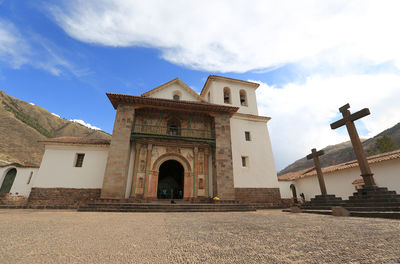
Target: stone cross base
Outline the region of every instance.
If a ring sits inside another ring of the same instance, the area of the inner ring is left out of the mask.
[[[353,196],[349,197],[349,201],[346,201],[345,207],[367,207],[365,208],[371,207],[378,208],[376,207],[385,208],[400,208],[400,195],[394,191],[390,191],[384,187],[375,187],[377,186],[365,187],[357,190],[357,192],[353,193]]]
[[[344,205],[345,202],[340,197],[336,197],[335,195],[328,194],[326,195],[316,195],[315,198],[311,198],[311,201],[306,203],[301,206],[302,209],[329,209],[334,206],[340,206]]]

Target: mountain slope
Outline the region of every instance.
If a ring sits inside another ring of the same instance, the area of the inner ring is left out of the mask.
[[[85,137],[107,139],[112,137],[103,131],[91,129],[77,123],[66,120],[56,116],[41,107],[33,105],[10,96],[0,90],[0,159],[9,161],[39,165],[44,151],[44,144],[37,142],[47,138],[65,136]]]
[[[324,148],[325,154],[326,155],[320,156],[320,162],[322,167],[334,165],[357,159],[356,158],[351,145],[350,141],[335,145]],[[400,122],[394,126],[390,128],[385,130],[374,137],[363,141],[362,143],[365,151],[371,150],[378,153],[375,144],[377,139],[385,135],[390,136],[400,147]],[[315,166],[314,165],[312,160],[308,160],[304,157],[286,167],[277,174],[282,175],[290,172],[294,172],[300,170],[308,168]]]

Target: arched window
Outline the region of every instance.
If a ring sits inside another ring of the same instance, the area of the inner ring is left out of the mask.
[[[176,90],[176,91],[173,92],[173,100],[180,100],[181,96],[181,92]]]
[[[167,126],[167,133],[170,135],[180,135],[181,133],[181,128],[180,121],[178,119],[174,118],[173,118],[169,120],[168,119]]]
[[[230,87],[224,87],[223,93],[224,99],[224,103],[229,104],[231,104],[231,92],[229,88]]]
[[[248,106],[247,99],[246,91],[244,90],[240,90],[240,102],[242,106]]]

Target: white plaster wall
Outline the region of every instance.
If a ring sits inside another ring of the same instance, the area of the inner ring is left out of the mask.
[[[324,179],[328,194],[334,194],[338,197],[342,197],[342,199],[347,199],[356,191],[352,182],[357,179],[361,179],[359,167],[357,167],[331,173],[324,173]],[[400,159],[395,159],[397,160],[385,161],[370,165],[377,185],[381,187],[386,187],[390,190],[393,190],[400,194]],[[309,200],[315,196],[321,194],[318,182],[317,176],[313,176],[297,180],[294,183],[298,196],[304,192],[306,200]]]
[[[292,185],[292,181],[279,181],[279,186],[280,190],[281,198],[285,199],[286,198],[293,198],[291,189],[290,188],[291,183]]]
[[[103,180],[108,152],[108,146],[68,146],[46,145],[44,154],[38,174],[34,183],[34,187],[51,188],[59,187],[70,188],[102,188]],[[75,158],[77,153],[84,153],[85,155],[82,167],[74,167]]]
[[[180,85],[176,83],[173,83],[154,93],[149,96],[149,97],[156,98],[169,99],[173,99],[174,92],[178,90],[181,94],[180,100],[190,101],[194,101],[199,102],[199,98],[195,97],[195,96],[188,92]]]
[[[255,88],[244,85],[237,84],[232,82],[228,82],[219,80],[213,80],[210,85],[209,89],[210,95],[210,103],[219,104],[230,106],[240,107],[238,113],[250,114],[254,115],[258,115],[257,99],[256,98]],[[229,87],[231,91],[231,100],[232,104],[225,104],[224,102],[223,93],[224,87]],[[248,106],[241,106],[240,101],[240,91],[241,89],[245,90],[247,95]],[[208,101],[208,91],[204,99]]]
[[[14,168],[18,171],[17,172],[16,177],[10,190],[10,192],[12,195],[29,197],[30,192],[34,181],[38,171],[38,168],[20,168],[12,166],[8,166],[6,167],[0,168],[0,186],[1,186],[6,175],[8,171]],[[30,177],[32,171],[32,177],[29,184],[27,183]]]
[[[279,187],[277,177],[267,125],[265,121],[262,122],[238,119],[233,116],[231,119],[231,138],[233,162],[234,186],[237,188],[241,187],[244,188],[275,188]],[[242,167],[241,156],[248,156],[248,167]],[[251,141],[245,141],[245,130],[250,132]]]
[[[390,190],[393,190],[397,192],[397,194],[400,194],[400,159],[394,159],[396,160],[392,160],[374,164],[371,167],[372,171],[374,174],[374,178],[378,186],[386,187]]]

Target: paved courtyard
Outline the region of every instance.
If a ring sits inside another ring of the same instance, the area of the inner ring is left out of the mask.
[[[0,263],[400,263],[400,221],[394,220],[359,218],[345,218],[304,214],[283,213],[278,210],[264,210],[255,212],[237,213],[82,213],[72,211],[0,210]]]

